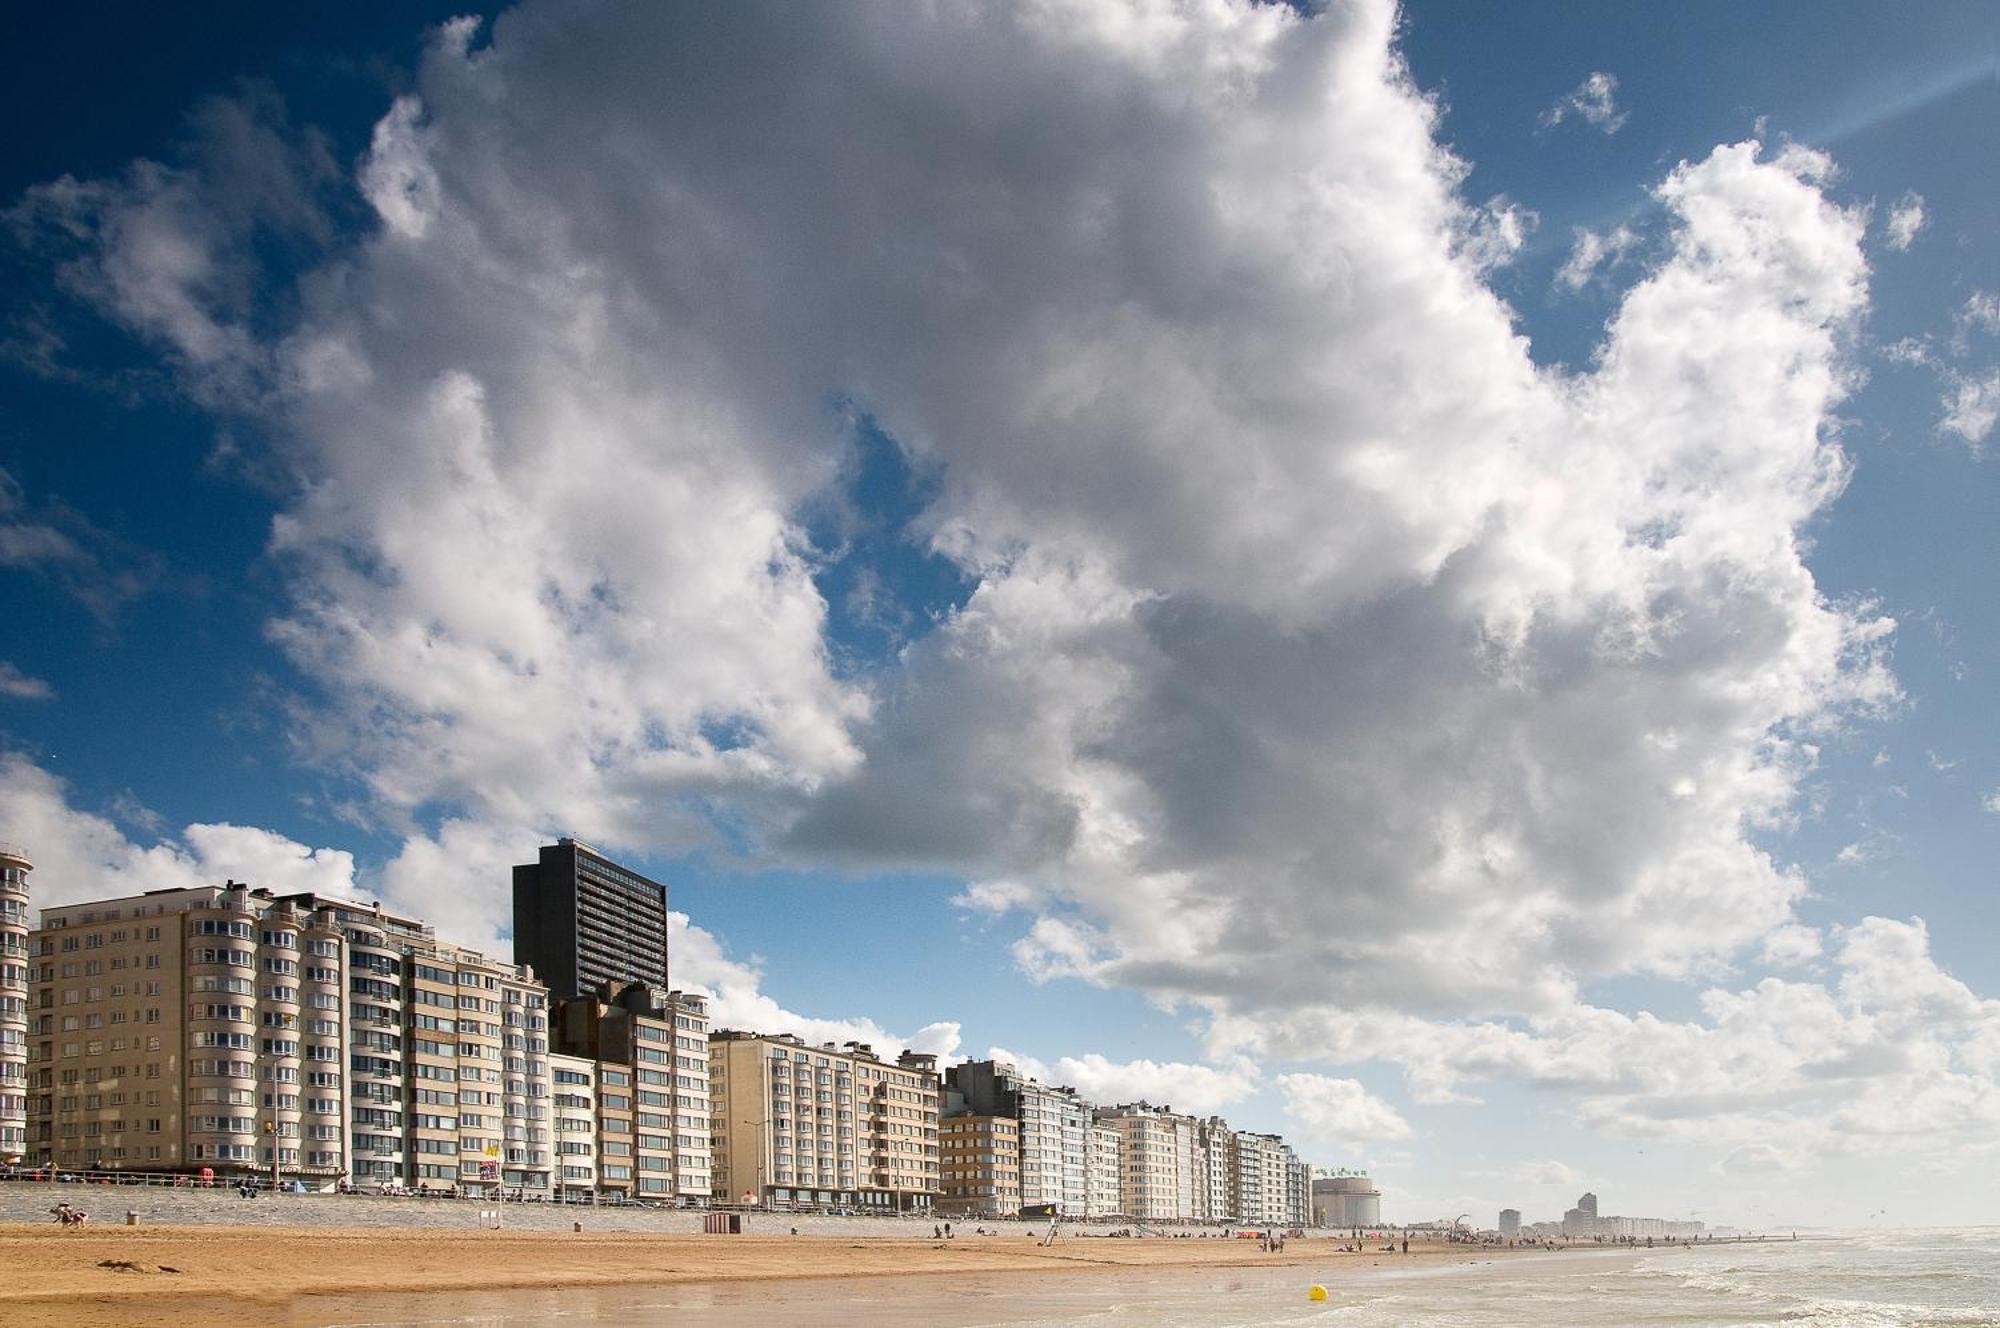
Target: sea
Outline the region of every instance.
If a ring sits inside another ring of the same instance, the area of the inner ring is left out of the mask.
[[[948,1277],[825,1279],[538,1292],[520,1291],[315,1299],[289,1322],[323,1328],[514,1328],[657,1323],[689,1328],[798,1322],[915,1328],[1027,1328],[1076,1324],[1100,1328],[1251,1328],[1264,1325],[1498,1327],[1506,1325],[1707,1328],[1879,1328],[2000,1325],[2000,1227],[1814,1235],[1634,1252],[1508,1253],[1483,1262],[1435,1267],[1348,1267],[1331,1261],[1323,1273],[1304,1268]],[[1324,1302],[1308,1298],[1315,1280],[1328,1289]]]

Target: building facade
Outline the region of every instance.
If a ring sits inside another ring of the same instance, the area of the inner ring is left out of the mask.
[[[892,1064],[880,1060],[868,1045],[855,1042],[810,1046],[794,1036],[720,1030],[709,1041],[713,1153],[717,1198],[731,1202],[850,1207],[889,1212],[932,1212],[940,1199],[939,1084],[934,1057],[906,1052]]]
[[[348,944],[348,1101],[355,1142],[349,1176],[354,1184],[452,1191],[486,1197],[548,1197],[553,1190],[554,1144],[551,1105],[549,999],[531,969],[438,939],[430,926],[417,919],[338,897],[300,894],[279,901],[333,920]]]
[[[1050,1087],[1022,1074],[1010,1064],[988,1060],[962,1063],[947,1070],[946,1081],[949,1090],[961,1096],[971,1114],[1012,1117],[1020,1126],[1021,1206],[1028,1211],[1081,1217],[1088,1209],[1091,1108],[1071,1087]]]
[[[709,1200],[713,1188],[707,998],[668,990],[643,982],[605,983],[595,995],[561,1002],[557,1012],[557,1047],[560,1052],[593,1062],[598,1086],[598,1186],[606,1196],[686,1204]]]
[[[233,882],[42,910],[41,926],[32,935],[29,1160],[65,1169],[208,1170],[288,1176],[330,1183],[346,1174],[348,1123],[344,1086],[346,945],[338,919]]]
[[[29,944],[31,928],[28,876],[33,866],[24,852],[12,846],[0,844],[0,1165],[17,1165],[26,1157],[28,1114]]]
[[[1010,1217],[1017,1214],[1021,1207],[1019,1122],[1009,1116],[947,1115],[939,1121],[940,1213],[952,1216]]]
[[[593,1202],[598,1194],[597,1155],[597,1063],[589,1058],[552,1053],[549,1058],[552,1090],[551,1111],[554,1145],[553,1197],[562,1202]]]
[[[339,1182],[539,1198],[550,1191],[551,1159],[546,994],[528,971],[437,940],[423,923],[356,902],[319,895],[286,895],[232,883],[47,909],[31,938],[33,982],[30,1150],[35,1160],[66,1168],[235,1172],[300,1179],[326,1189]]]
[[[1122,1214],[1120,1188],[1123,1163],[1123,1135],[1116,1127],[1092,1120],[1087,1153],[1087,1188],[1084,1215],[1090,1217],[1108,1217]]]
[[[1240,1220],[1235,1206],[1234,1185],[1235,1133],[1221,1117],[1209,1117],[1195,1122],[1193,1216],[1198,1221],[1229,1223]]]
[[[1236,1136],[1236,1171],[1234,1199],[1238,1220],[1251,1225],[1295,1227],[1313,1223],[1308,1191],[1308,1169],[1281,1137],[1240,1131]]]
[[[513,868],[514,955],[517,962],[532,966],[557,1000],[590,997],[609,983],[639,982],[663,990],[669,989],[666,887],[621,866],[572,838],[540,848],[537,862]]]
[[[1195,1122],[1191,1118],[1173,1113],[1169,1107],[1155,1107],[1143,1102],[1099,1110],[1096,1121],[1120,1134],[1120,1212],[1139,1221],[1181,1221],[1193,1219]]]

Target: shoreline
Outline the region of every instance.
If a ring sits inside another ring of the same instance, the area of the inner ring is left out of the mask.
[[[1372,1269],[1437,1270],[1468,1264],[1550,1260],[1548,1252],[1423,1243],[1407,1256],[1368,1250],[1346,1253],[1326,1238],[1293,1241],[1283,1253],[1261,1253],[1252,1241],[1066,1236],[1047,1248],[1021,1234],[943,1239],[859,1235],[643,1235],[627,1232],[403,1231],[375,1228],[200,1226],[97,1227],[66,1233],[52,1224],[0,1224],[0,1266],[13,1275],[0,1284],[0,1318],[12,1324],[60,1323],[84,1328],[185,1322],[190,1300],[200,1300],[205,1323],[312,1322],[315,1301],[330,1310],[341,1297],[696,1286],[816,1280],[970,1278],[1024,1274],[1100,1275],[1149,1271],[1228,1274],[1310,1268],[1346,1278]]]

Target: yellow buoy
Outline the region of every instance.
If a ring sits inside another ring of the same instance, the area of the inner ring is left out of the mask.
[[[1320,1302],[1328,1300],[1328,1291],[1324,1285],[1314,1284],[1309,1288],[1308,1297],[1310,1301]]]

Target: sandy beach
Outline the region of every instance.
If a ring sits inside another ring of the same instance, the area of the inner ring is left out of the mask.
[[[1022,1234],[954,1239],[650,1235],[603,1233],[225,1227],[97,1227],[66,1233],[52,1224],[0,1224],[0,1319],[10,1324],[123,1325],[185,1324],[194,1313],[205,1323],[315,1322],[314,1299],[380,1293],[665,1286],[825,1278],[1075,1275],[1139,1270],[1324,1269],[1442,1266],[1511,1256],[1445,1245],[1412,1245],[1412,1254],[1344,1253],[1328,1239],[1294,1241],[1283,1253],[1261,1253],[1253,1240],[1066,1238],[1046,1248]]]

